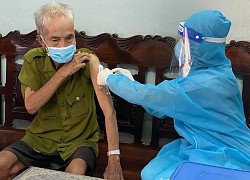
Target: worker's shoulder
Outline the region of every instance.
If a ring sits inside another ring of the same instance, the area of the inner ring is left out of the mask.
[[[25,61],[27,61],[29,63],[33,61],[36,57],[45,57],[46,55],[46,49],[42,47],[37,47],[39,48],[34,48],[28,51],[24,56]]]

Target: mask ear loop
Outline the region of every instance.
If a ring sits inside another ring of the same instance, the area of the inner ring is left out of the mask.
[[[47,52],[47,53],[49,57],[49,48],[45,42],[44,37],[43,39],[42,35],[38,35],[40,36],[42,40],[45,45],[45,48]]]

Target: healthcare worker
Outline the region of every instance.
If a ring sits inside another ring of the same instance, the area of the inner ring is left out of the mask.
[[[174,50],[175,54],[172,64],[172,71],[179,70],[179,77],[170,81],[164,81],[156,86],[152,84],[142,84],[133,80],[129,71],[121,69],[105,69],[99,72],[97,81],[100,86],[108,86],[111,91],[130,102],[136,104],[141,105],[151,114],[162,119],[167,116],[174,118],[174,126],[179,135],[183,137],[163,146],[158,154],[142,171],[141,176],[143,180],[156,179],[168,179],[179,164],[183,162],[193,162],[229,168],[245,170],[250,170],[250,131],[246,124],[243,109],[243,104],[236,78],[232,71],[230,60],[225,56],[226,37],[230,29],[231,23],[227,18],[218,11],[210,10],[206,10],[197,13],[188,18],[185,22],[181,22],[179,26],[178,31],[181,37]]]

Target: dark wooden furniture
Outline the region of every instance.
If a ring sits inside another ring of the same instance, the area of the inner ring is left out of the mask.
[[[166,76],[165,71],[168,69],[171,61],[175,39],[171,37],[149,36],[151,35],[144,36],[138,35],[125,38],[118,37],[118,35],[105,33],[94,36],[89,36],[82,32],[76,32],[77,48],[86,47],[96,52],[101,62],[106,64],[109,68],[113,68],[119,65],[134,65],[139,72],[133,77],[141,83],[146,83],[146,74],[149,68],[155,69],[155,85],[166,79],[172,79]],[[12,127],[14,119],[27,120],[32,121],[33,116],[28,114],[25,109],[22,96],[20,92],[20,83],[17,78],[21,65],[16,63],[16,59],[23,56],[29,49],[40,46],[36,40],[36,30],[26,34],[21,34],[17,31],[13,31],[3,37],[0,36],[0,51],[1,63],[6,58],[6,68],[1,67],[0,70],[6,69],[6,84],[0,83],[0,99],[5,103],[5,110],[0,103],[0,107],[1,117],[4,117],[5,123],[0,126],[0,150],[24,135],[24,130],[16,129]],[[125,179],[140,179],[140,171],[157,153],[159,149],[159,140],[164,137],[175,138],[179,137],[175,131],[173,125],[173,120],[169,118],[161,120],[154,117],[153,121],[151,142],[150,145],[144,145],[142,141],[142,130],[145,110],[140,106],[129,103],[112,93],[118,120],[119,132],[133,133],[134,137],[133,143],[127,143],[121,142],[120,146],[122,153],[121,158]],[[241,41],[239,42],[232,41],[227,45],[226,54],[232,63],[234,73],[241,76],[243,80],[243,99],[245,115],[249,125],[250,97],[250,42]],[[101,139],[99,143],[100,154],[99,155],[96,168],[94,175],[101,178],[107,162],[106,151],[107,153],[107,143],[105,139]],[[97,106],[98,121],[102,130],[104,130],[104,122],[103,115],[99,107]]]
[[[170,37],[150,36],[143,36],[139,35],[126,38],[121,38],[114,34],[112,35],[105,33],[95,36],[88,36],[83,32],[76,32],[77,46],[78,48],[85,47],[95,51],[101,62],[106,63],[109,68],[113,68],[120,64],[133,65],[138,68],[138,73],[133,77],[141,83],[145,83],[146,74],[149,67],[154,68],[156,73],[155,82],[158,83],[162,80],[164,71],[169,68],[171,60],[175,39]],[[0,87],[0,92],[4,95],[6,111],[5,112],[5,126],[11,127],[14,119],[19,119],[32,120],[34,117],[26,113],[23,102],[22,96],[20,92],[20,83],[17,78],[21,65],[16,63],[14,61],[17,56],[23,56],[29,49],[40,46],[39,45],[36,40],[36,30],[28,34],[21,34],[17,31],[8,33],[8,35],[0,39],[0,55],[6,55],[7,63],[6,85]],[[145,110],[140,106],[129,103],[113,94],[113,98],[117,114],[119,131],[124,132],[129,132],[133,134],[135,143],[142,143],[142,131],[144,115]],[[105,130],[103,125],[104,121],[102,113],[99,107],[97,107],[98,119],[101,129]]]
[[[175,39],[171,37],[165,37],[155,36],[153,37],[149,35],[145,36],[138,35],[126,38],[121,38],[115,34],[111,35],[107,33],[105,33],[95,36],[87,36],[84,32],[80,32],[77,36],[77,47],[86,47],[96,52],[101,62],[106,63],[110,69],[117,67],[117,65],[132,65],[138,68],[138,74],[134,75],[134,78],[138,81],[142,83],[146,83],[146,75],[148,68],[154,68],[156,72],[155,82],[160,82],[163,77],[164,71],[169,68],[171,61],[173,50],[175,43]],[[143,126],[144,114],[145,110],[140,106],[135,105],[128,102],[113,94],[113,98],[117,113],[119,131],[128,132],[130,131],[134,136],[134,143],[142,143],[142,130]],[[99,122],[102,127],[103,119],[100,117],[101,113],[99,113]]]
[[[236,76],[240,76],[243,82],[242,92],[242,96],[244,108],[244,115],[245,113],[246,121],[249,128],[250,126],[250,42],[246,41],[239,41],[237,42],[233,40],[227,45],[226,52],[226,56],[231,60],[232,66],[233,71]]]
[[[172,55],[175,39],[170,37],[150,36],[144,36],[138,35],[126,38],[120,38],[118,35],[105,33],[95,36],[88,36],[83,32],[76,32],[77,48],[85,47],[91,49],[97,54],[101,62],[106,64],[109,68],[113,68],[120,64],[135,65],[139,72],[133,78],[145,84],[146,74],[149,67],[155,68],[156,72],[156,82],[160,81],[163,75],[164,70],[169,67]],[[1,83],[0,89],[1,97],[5,103],[5,110],[1,114],[5,113],[4,122],[0,128],[0,135],[1,139],[0,146],[1,150],[15,140],[21,138],[24,134],[24,130],[14,129],[12,126],[15,119],[32,121],[34,116],[28,114],[25,109],[22,96],[20,90],[20,83],[17,78],[21,68],[21,64],[16,63],[16,59],[23,56],[29,50],[35,47],[40,47],[36,40],[36,30],[26,34],[20,34],[17,30],[0,38],[0,54],[2,62],[6,57],[6,84]],[[125,179],[139,179],[141,169],[158,153],[159,147],[152,147],[142,144],[142,130],[145,110],[141,107],[127,102],[112,93],[118,120],[119,132],[133,133],[134,137],[134,143],[129,144],[121,143],[122,159],[122,163]],[[97,163],[97,168],[94,175],[101,177],[105,167],[102,163],[107,163],[106,159],[107,145],[104,139],[99,142],[100,150],[100,154]],[[97,107],[98,121],[102,130],[104,130],[104,122],[103,115],[98,106]]]

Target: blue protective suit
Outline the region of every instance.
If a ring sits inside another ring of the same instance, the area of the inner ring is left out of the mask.
[[[189,74],[186,78],[180,77],[170,81],[164,81],[157,86],[150,84],[141,84],[138,82],[129,80],[126,76],[119,74],[108,76],[107,83],[111,91],[130,102],[141,105],[151,114],[158,117],[163,118],[167,116],[174,118],[174,126],[179,135],[183,137],[165,145],[154,159],[143,169],[141,174],[143,180],[165,178],[169,178],[171,174],[181,162],[188,161],[237,169],[250,170],[250,131],[246,124],[243,109],[242,99],[236,79],[231,68],[231,62],[225,55],[225,43],[214,43],[203,41],[200,43],[190,41],[190,50],[193,63]],[[229,31],[231,24],[220,12],[216,11],[206,10],[195,14],[186,20],[185,26],[201,33],[205,37],[214,37],[221,38],[226,37]]]

